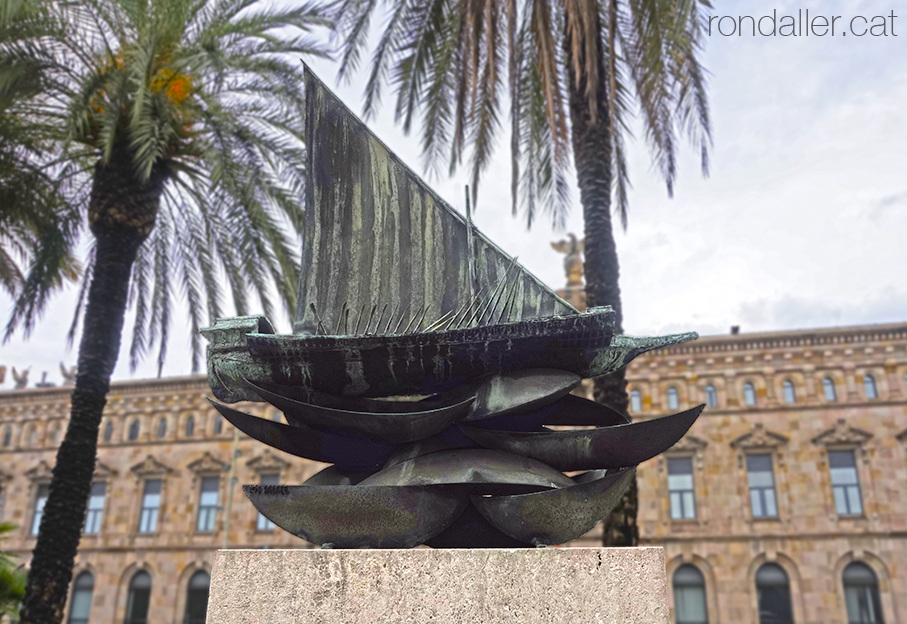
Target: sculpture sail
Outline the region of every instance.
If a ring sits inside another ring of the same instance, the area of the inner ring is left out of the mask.
[[[357,118],[306,68],[305,72],[307,175],[303,262],[294,334],[316,334],[321,321],[329,333],[351,334],[360,316],[364,325],[372,312],[396,317],[421,313],[429,324],[449,311],[462,309],[483,286],[488,294],[509,270],[508,283],[515,280],[515,295],[502,322],[579,313],[472,226],[458,213],[442,200]],[[343,331],[342,310],[349,309],[347,331]],[[470,235],[473,240],[474,262],[469,263]],[[469,266],[473,264],[476,275],[470,280]]]

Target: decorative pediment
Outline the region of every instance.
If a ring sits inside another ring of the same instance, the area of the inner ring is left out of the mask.
[[[668,453],[683,452],[695,452],[703,450],[707,445],[706,441],[691,435],[686,435],[666,452]]]
[[[189,469],[197,474],[200,473],[221,472],[227,470],[229,465],[216,458],[209,452],[206,452],[200,459],[196,460],[188,465]]]
[[[97,460],[93,476],[92,475],[93,480],[102,481],[108,480],[116,476],[117,472],[105,464]]]
[[[35,481],[47,481],[51,480],[52,474],[52,468],[43,459],[35,467],[25,472],[25,476],[30,480]]]
[[[173,471],[172,469],[161,463],[149,454],[144,461],[132,467],[130,470],[139,476],[152,476],[165,475]]]
[[[848,426],[844,419],[839,419],[835,427],[822,433],[813,439],[813,443],[825,446],[842,444],[847,444],[861,446],[867,442],[872,436],[872,434],[863,430]]]
[[[752,431],[738,438],[731,442],[731,446],[736,449],[771,448],[776,448],[786,444],[789,440],[785,436],[766,430],[761,423],[757,423],[754,427]]]
[[[279,472],[286,468],[290,463],[273,454],[269,449],[265,449],[262,454],[248,461],[247,466],[258,473],[269,472]]]

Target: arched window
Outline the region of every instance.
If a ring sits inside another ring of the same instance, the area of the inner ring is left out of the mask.
[[[717,407],[718,405],[717,392],[715,387],[711,384],[706,387],[706,403],[707,407]]]
[[[825,400],[831,402],[836,402],[836,391],[834,381],[829,377],[823,378],[823,385]]]
[[[135,419],[130,425],[128,432],[128,441],[136,441],[139,435],[140,424],[138,419]]]
[[[631,412],[638,413],[642,411],[641,394],[639,390],[634,390],[630,392]]]
[[[744,401],[747,406],[756,406],[756,396],[755,389],[752,383],[747,382],[744,386]]]
[[[864,378],[864,386],[867,399],[875,399],[878,397],[877,392],[876,385],[873,375],[866,375]]]
[[[796,397],[794,384],[789,380],[784,380],[783,385],[783,390],[784,402],[790,404],[796,403]]]
[[[104,434],[104,442],[110,442],[112,438],[113,430],[113,421],[108,421],[105,427]]]
[[[205,624],[206,616],[206,610],[209,594],[210,577],[208,573],[204,571],[198,571],[193,574],[188,583],[184,624]]]
[[[7,447],[10,446],[12,435],[12,427],[8,425],[5,430],[3,441],[3,447]]]
[[[131,579],[127,596],[125,624],[147,624],[147,620],[150,601],[150,595],[152,580],[150,575],[144,571],[139,571]]]
[[[698,569],[692,565],[686,564],[679,567],[673,575],[673,591],[676,620],[676,624],[708,624],[707,612],[704,577]]]
[[[667,390],[668,408],[672,410],[679,409],[679,397],[677,389],[672,387]]]
[[[847,614],[849,624],[883,624],[877,577],[869,566],[860,562],[852,562],[844,570],[842,576]]]
[[[86,571],[77,576],[73,585],[68,624],[88,624],[94,585],[93,575]]]
[[[52,435],[52,441],[54,446],[58,446],[60,439],[60,432],[61,430],[59,426],[55,426]]]
[[[792,606],[789,581],[786,573],[779,565],[772,563],[766,563],[760,567],[756,574],[756,585],[760,624],[793,624]]]
[[[219,436],[222,432],[223,428],[223,416],[219,414],[215,417],[214,428],[214,434]]]
[[[28,446],[34,446],[36,442],[37,431],[35,426],[33,425],[29,428],[28,442]]]
[[[167,419],[162,417],[159,422],[157,434],[158,438],[162,438],[165,437],[167,430]]]
[[[185,429],[185,435],[190,438],[194,432],[194,427],[195,421],[193,416],[189,416],[186,422]]]

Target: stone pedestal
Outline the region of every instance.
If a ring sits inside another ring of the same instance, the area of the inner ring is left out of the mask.
[[[549,548],[502,550],[489,549],[331,550],[220,550],[215,557],[207,616],[207,624],[550,624],[670,624],[663,548]]]

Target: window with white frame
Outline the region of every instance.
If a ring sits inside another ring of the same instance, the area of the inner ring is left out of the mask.
[[[668,408],[674,410],[679,409],[679,398],[678,389],[672,387],[667,390]]]
[[[163,438],[166,436],[167,428],[167,422],[166,418],[161,418],[158,425],[157,438]]]
[[[828,450],[829,466],[835,504],[836,513],[840,515],[861,515],[863,511],[855,454],[854,450]]]
[[[874,399],[878,398],[876,384],[875,380],[873,376],[868,374],[864,376],[864,387],[867,400],[868,399]]]
[[[668,457],[667,461],[668,475],[668,484],[671,518],[676,520],[683,519],[692,519],[696,518],[696,512],[693,483],[693,462],[692,457]]]
[[[31,529],[30,535],[37,535],[39,532],[40,525],[44,510],[47,501],[49,490],[49,484],[45,483],[37,485],[36,497],[35,497]]]
[[[872,569],[862,562],[852,562],[844,569],[842,577],[848,624],[883,624],[882,611],[877,578]]]
[[[258,513],[256,524],[256,530],[261,531],[270,531],[275,529],[275,525],[270,520],[260,513]],[[270,474],[263,474],[260,481],[261,485],[279,485],[279,474],[275,473]]]
[[[706,403],[707,407],[717,407],[718,403],[717,392],[715,386],[710,384],[706,388]]]
[[[835,402],[837,399],[836,394],[836,390],[834,382],[830,377],[825,377],[823,380],[823,387],[825,400],[829,402]]]
[[[750,406],[756,406],[756,395],[754,385],[748,382],[744,384],[744,399],[745,405]]]
[[[638,413],[642,411],[641,394],[639,390],[633,390],[630,394],[631,412]]]
[[[66,624],[89,624],[89,618],[91,607],[92,597],[94,586],[94,580],[93,575],[89,572],[85,571],[78,575],[73,584],[69,617]]]
[[[672,579],[674,603],[674,608],[676,616],[676,624],[708,624],[705,588],[705,581],[701,572],[694,565],[686,564],[680,566],[674,573]]]
[[[140,430],[140,423],[138,419],[132,421],[128,430],[128,441],[134,441],[138,439]]]
[[[85,534],[96,534],[100,531],[106,491],[106,483],[102,482],[92,483],[85,522],[83,530]]]
[[[796,403],[796,397],[795,388],[793,382],[789,380],[784,380],[783,385],[783,392],[784,402],[788,404]]]
[[[139,533],[153,533],[156,531],[161,500],[162,480],[158,479],[149,479],[145,481],[139,523]]]
[[[219,477],[215,476],[203,477],[201,481],[201,487],[198,516],[197,518],[196,531],[201,532],[209,532],[214,531],[219,494]]]
[[[756,518],[778,516],[773,470],[772,454],[768,453],[748,454],[746,458],[747,474],[752,514]]]

